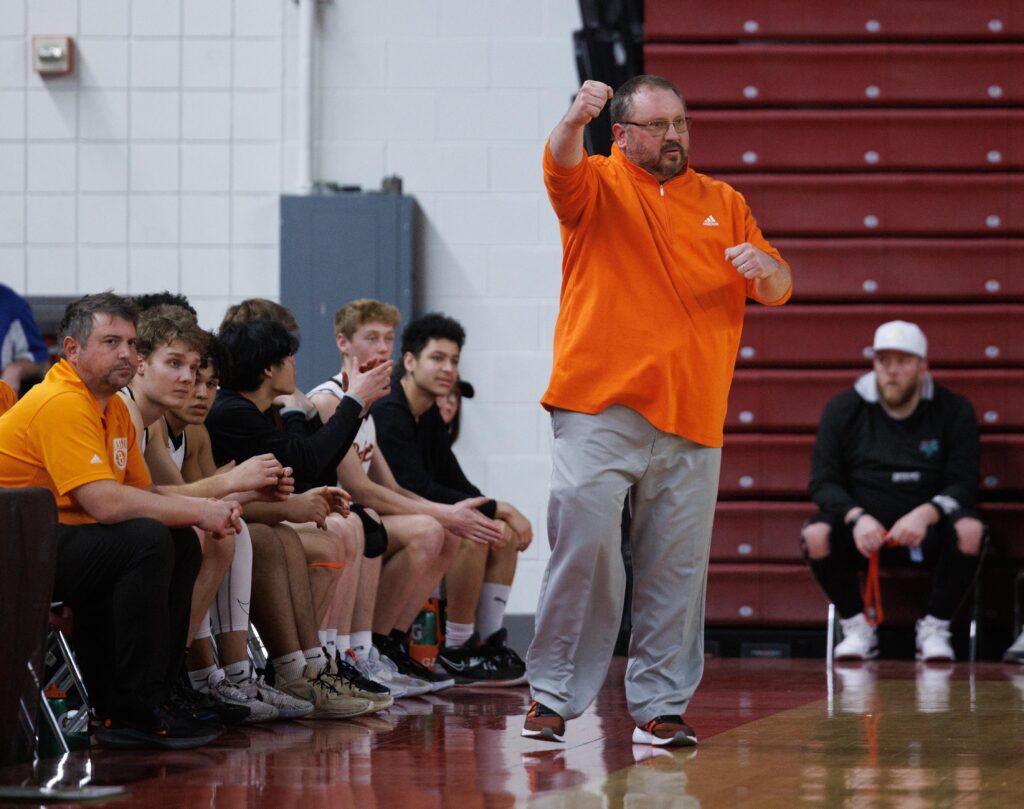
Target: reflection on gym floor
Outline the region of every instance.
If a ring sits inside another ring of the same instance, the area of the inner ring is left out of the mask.
[[[702,738],[699,748],[667,750],[632,745],[621,680],[623,661],[617,660],[597,703],[586,715],[570,723],[564,745],[522,739],[518,733],[528,702],[527,690],[454,690],[445,695],[403,700],[385,715],[348,721],[292,722],[233,729],[206,749],[180,753],[137,753],[96,750],[1,774],[3,782],[68,788],[126,786],[131,805],[287,809],[324,805],[346,809],[384,808],[571,807],[863,807],[886,806],[1019,807],[1024,793],[1024,669],[996,664],[929,666],[907,662],[876,662],[827,668],[821,661],[709,660],[705,680],[686,716]]]

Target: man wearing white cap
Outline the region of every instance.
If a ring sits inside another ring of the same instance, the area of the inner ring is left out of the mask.
[[[924,617],[917,622],[917,658],[924,660],[954,660],[949,628],[952,615],[966,594],[977,568],[985,528],[973,510],[976,500],[980,447],[974,410],[966,399],[935,383],[927,369],[927,340],[918,325],[893,320],[878,327],[874,339],[874,370],[860,377],[852,388],[835,396],[823,411],[813,451],[810,495],[821,510],[804,525],[802,538],[811,571],[839,612],[844,638],[834,649],[835,659],[866,659],[878,656],[876,629],[866,619],[856,571],[866,569],[871,555],[879,550],[881,564],[926,564],[934,569],[932,589]]]

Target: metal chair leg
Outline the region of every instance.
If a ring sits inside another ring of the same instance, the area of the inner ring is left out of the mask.
[[[51,686],[55,686],[61,691],[69,692],[73,686],[82,702],[81,708],[63,729],[58,731],[61,745],[66,748],[65,737],[70,734],[80,733],[88,728],[90,704],[88,690],[67,636],[61,623],[53,622],[50,628],[47,658],[48,664],[55,667],[54,673],[42,689],[43,693]]]
[[[969,661],[972,663],[976,662],[981,632],[983,603],[981,578],[980,576],[975,579],[972,612],[969,628]]]
[[[837,614],[835,604],[830,602],[828,606],[827,632],[826,643],[826,662],[828,667],[831,668],[833,661],[833,651],[835,647],[837,630]]]
[[[82,675],[67,638],[63,632],[58,630],[56,634],[57,643],[62,653],[68,668],[69,673],[80,696],[83,702],[83,708],[87,710],[90,704],[88,693]]]

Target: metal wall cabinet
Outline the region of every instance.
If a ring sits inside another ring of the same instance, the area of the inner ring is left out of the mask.
[[[406,322],[414,315],[415,242],[417,207],[412,197],[376,192],[347,192],[318,196],[281,196],[280,299],[294,314],[299,324],[302,342],[297,359],[297,376],[300,388],[307,390],[338,372],[339,358],[334,339],[334,315],[341,306],[356,298],[373,297],[397,306]]]

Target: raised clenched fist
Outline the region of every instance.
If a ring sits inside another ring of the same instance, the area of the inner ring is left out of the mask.
[[[610,86],[599,81],[589,80],[582,85],[565,117],[566,124],[582,127],[598,116],[606,104],[613,97],[613,91]]]

